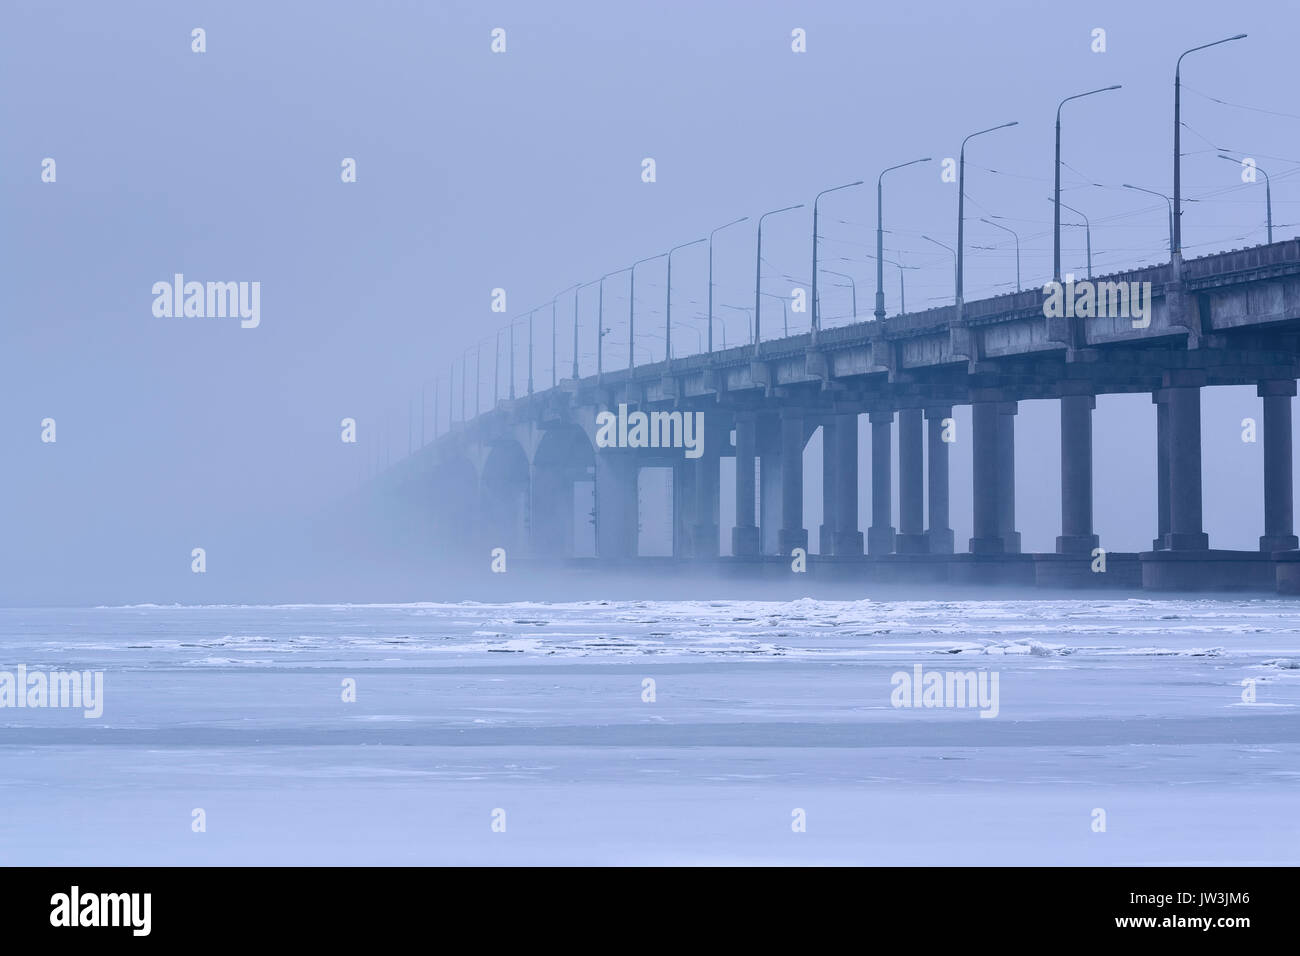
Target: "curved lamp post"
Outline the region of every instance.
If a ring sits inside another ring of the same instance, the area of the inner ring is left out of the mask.
[[[667,259],[667,278],[665,328],[665,363],[670,363],[672,355],[671,293],[672,287],[672,253],[684,248],[709,241],[709,237],[703,237],[673,247],[666,253]]]
[[[862,185],[864,181],[860,180],[823,190],[814,197],[813,222],[813,242],[811,294],[813,299],[812,306],[811,336],[812,342],[816,342],[820,329],[817,288],[818,281],[818,205],[821,197],[830,193]]]
[[[628,370],[634,369],[635,331],[634,317],[635,295],[635,269],[638,265],[664,257],[668,253],[661,253],[635,261],[629,268],[631,274],[629,298],[629,359]]]
[[[1021,292],[1020,248],[1020,242],[1018,234],[1009,228],[992,221],[988,218],[981,218],[981,222],[989,225],[1011,234],[1015,240],[1016,256],[1016,291]],[[1058,238],[1058,267],[1057,271],[1059,272],[1059,235]]]
[[[878,321],[885,317],[885,302],[883,290],[883,202],[882,181],[885,174],[891,171],[917,164],[931,161],[931,156],[886,168],[879,174],[877,188],[877,203],[878,211],[876,237],[877,284],[874,315]]]
[[[760,294],[761,290],[762,234],[763,221],[769,216],[784,212],[802,208],[804,204],[797,204],[766,212],[758,218],[757,233],[755,296],[755,303],[753,317],[753,327],[751,331],[751,337],[756,355],[761,337],[761,315]]]
[[[956,298],[959,311],[961,307],[963,295],[963,257],[964,217],[964,152],[966,144],[970,139],[993,131],[1018,125],[1018,121],[1011,121],[997,126],[978,131],[967,136],[962,142],[959,157],[959,200],[956,256]]]
[[[1126,188],[1137,191],[1160,197],[1166,201],[1168,208],[1169,236],[1168,235],[1169,250],[1172,258],[1174,243],[1174,219],[1172,198],[1159,192],[1130,184],[1122,184],[1123,188]]]
[[[1264,175],[1266,183],[1266,204],[1267,226],[1267,240],[1270,245],[1273,241],[1273,236],[1271,206],[1271,183],[1268,174],[1260,167],[1255,163],[1252,167]],[[1246,165],[1244,161],[1224,154],[1218,154],[1219,158],[1224,159],[1237,164],[1242,167]]]
[[[1245,38],[1248,34],[1242,33],[1188,49],[1180,55],[1176,63],[1174,91],[1173,196],[1174,218],[1173,247],[1171,258],[1177,264],[1181,259],[1181,150],[1180,144],[1181,118],[1180,108],[1181,88],[1180,72],[1182,59],[1191,53],[1229,42]]]
[[[1054,221],[1054,256],[1053,277],[1058,283],[1061,279],[1060,262],[1060,236],[1061,152],[1061,110],[1065,103],[1099,93],[1121,89],[1121,85],[1110,86],[1067,97],[1058,104],[1056,115],[1055,134]]]
[[[708,300],[708,352],[713,352],[713,290],[714,286],[713,277],[713,238],[719,231],[749,220],[747,215],[712,230],[709,235],[709,277]]]
[[[954,258],[955,299],[955,301],[959,307],[961,303],[960,283],[959,274],[957,271],[958,254],[956,250],[946,244],[925,235],[924,234],[921,238],[934,244],[948,251]]]

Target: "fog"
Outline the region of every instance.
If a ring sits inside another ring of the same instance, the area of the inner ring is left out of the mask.
[[[472,413],[475,347],[483,349],[478,403],[492,405],[497,330],[535,306],[535,384],[552,383],[550,299],[558,292],[750,216],[715,241],[716,341],[742,342],[753,303],[755,219],[766,210],[807,203],[764,224],[763,290],[782,297],[810,280],[811,202],[818,190],[863,178],[868,184],[823,199],[821,260],[854,278],[859,317],[874,304],[875,178],[881,169],[925,155],[936,159],[885,179],[886,254],[904,261],[910,312],[952,301],[952,258],[921,236],[955,244],[957,188],[938,174],[969,132],[1015,119],[1020,125],[973,141],[967,151],[966,300],[1014,289],[1014,243],[979,219],[996,215],[1021,234],[1024,287],[1050,279],[1053,118],[1062,97],[1119,82],[1124,89],[1067,105],[1063,117],[1064,201],[1089,214],[1094,273],[1167,260],[1166,205],[1121,183],[1170,192],[1173,61],[1188,47],[1242,31],[1250,38],[1184,60],[1183,192],[1186,257],[1264,242],[1264,191],[1215,154],[1253,155],[1271,175],[1275,239],[1295,235],[1300,123],[1287,80],[1293,36],[1275,25],[1286,4],[985,2],[959,5],[777,2],[256,4],[241,3],[6,3],[0,15],[0,475],[0,604],[403,600],[598,595],[603,585],[577,570],[485,584],[486,559],[459,541],[427,542],[421,562],[357,532],[362,483],[447,426],[449,371],[467,355]],[[1110,550],[1147,550],[1155,533],[1155,411],[1147,394],[1099,397],[1094,418],[1095,529]],[[1254,549],[1262,532],[1262,444],[1242,442],[1242,418],[1261,418],[1261,400],[1245,387],[1205,390],[1202,423],[1205,525],[1212,547]],[[1055,402],[1022,402],[1017,420],[1017,522],[1026,551],[1052,551],[1059,528],[1059,421]],[[157,317],[153,286],[179,275],[198,282],[260,282],[260,319]],[[675,354],[694,352],[706,331],[707,261],[699,245],[673,257]],[[662,358],[665,279],[662,260],[637,268],[637,362]],[[627,364],[627,276],[606,283],[606,369]],[[951,509],[959,551],[970,536],[970,444],[957,440],[951,458]],[[805,450],[805,523],[814,544],[821,512],[820,437]],[[852,321],[852,290],[822,275],[822,324]],[[581,374],[594,373],[595,288],[579,299]],[[558,378],[571,370],[573,297],[558,299]],[[608,587],[660,597],[678,586],[649,568]],[[1063,229],[1063,269],[1087,272],[1083,229]],[[869,524],[869,441],[861,441],[861,524]],[[515,383],[525,388],[527,326],[516,329]],[[779,332],[782,303],[764,298],[763,338]],[[722,578],[681,583],[681,594],[743,587]],[[898,310],[898,270],[884,283],[890,315]],[[791,53],[791,29],[807,31],[807,53]],[[207,574],[191,573],[193,548],[206,549]],[[723,469],[723,541],[733,493]],[[342,419],[357,421],[356,444],[340,441]],[[507,30],[507,52],[490,52],[495,27]],[[191,51],[193,28],[206,30],[206,53]],[[969,408],[957,408],[958,436],[969,435]],[[1106,30],[1106,52],[1091,52],[1093,29]],[[507,291],[506,313],[490,310],[496,288]],[[641,181],[645,157],[656,160],[656,182]],[[662,514],[646,505],[647,541]],[[56,422],[57,441],[41,441],[46,418]],[[790,314],[791,332],[807,329],[807,314]]]

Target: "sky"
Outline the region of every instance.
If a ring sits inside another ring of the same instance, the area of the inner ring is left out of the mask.
[[[535,308],[536,382],[550,384],[550,303],[555,293],[750,216],[716,240],[715,303],[753,303],[753,222],[761,212],[800,202],[807,208],[769,219],[764,231],[763,290],[780,297],[809,281],[813,195],[923,155],[935,159],[885,178],[886,255],[905,263],[909,311],[951,301],[951,257],[924,238],[956,242],[956,187],[939,176],[967,133],[1012,120],[1019,125],[973,140],[967,151],[966,299],[1013,289],[1016,258],[1012,237],[979,221],[995,216],[1019,234],[1025,288],[1050,278],[1053,117],[1062,97],[1117,83],[1124,89],[1069,103],[1063,113],[1064,200],[1088,216],[1095,273],[1167,259],[1165,202],[1119,184],[1171,191],[1172,69],[1182,49],[1244,31],[1250,37],[1185,59],[1183,121],[1184,247],[1188,257],[1265,241],[1264,197],[1218,150],[1251,156],[1271,175],[1275,239],[1296,235],[1300,118],[1288,93],[1295,10],[1285,3],[838,2],[482,3],[41,3],[9,0],[0,12],[0,191],[0,447],[4,448],[0,604],[195,599],[189,556],[196,542],[240,541],[274,553],[286,520],[332,507],[384,459],[394,460],[434,429],[434,393],[444,428],[450,365],[482,349],[481,403],[491,403],[495,340],[505,321]],[[1147,395],[1101,397],[1095,417],[1096,530],[1116,550],[1145,549],[1154,533],[1154,410]],[[1241,418],[1261,414],[1252,388],[1207,390],[1203,423],[1206,526],[1213,546],[1253,548],[1262,529],[1262,445],[1241,442]],[[1023,402],[1017,426],[1018,517],[1026,549],[1050,550],[1060,522],[1056,406]],[[867,184],[822,200],[821,260],[854,278],[862,316],[873,300],[875,193]],[[153,286],[179,272],[191,280],[260,282],[261,323],[155,316]],[[706,331],[707,261],[699,246],[674,256],[673,305],[677,354],[694,350]],[[663,260],[637,270],[638,361],[663,357]],[[626,285],[607,283],[608,362],[626,362]],[[958,541],[969,536],[969,465],[955,449],[951,498]],[[824,325],[852,321],[851,291],[823,277]],[[582,374],[593,371],[594,287],[579,300]],[[1063,229],[1064,270],[1086,272],[1084,229]],[[560,376],[571,366],[572,296],[558,303]],[[746,335],[743,313],[718,308],[717,337]],[[764,334],[781,322],[780,301],[764,300]],[[339,441],[342,418],[358,421],[357,444]],[[897,269],[885,284],[889,313],[897,311]],[[40,441],[45,418],[56,420],[57,442]],[[493,289],[506,290],[506,313],[491,311]],[[793,30],[806,32],[806,53],[791,50]],[[505,30],[506,52],[491,52],[495,28]],[[205,30],[205,52],[192,50],[194,28]],[[655,160],[655,182],[642,181],[644,159]]]

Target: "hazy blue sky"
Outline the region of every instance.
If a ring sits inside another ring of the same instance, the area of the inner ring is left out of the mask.
[[[1276,237],[1295,235],[1300,126],[1292,93],[1296,13],[1292,4],[959,2],[368,3],[6,3],[0,14],[0,252],[0,440],[5,451],[0,601],[171,598],[189,588],[188,549],[297,507],[324,504],[357,482],[387,426],[394,451],[406,451],[409,406],[452,362],[481,340],[490,347],[502,317],[489,311],[491,289],[505,287],[511,317],[566,288],[698,236],[733,218],[811,199],[817,191],[919,156],[953,157],[966,133],[1012,119],[1021,125],[974,141],[968,151],[967,299],[1005,290],[1015,280],[1011,238],[977,221],[993,213],[1021,232],[1026,287],[1050,275],[1052,120],[1061,97],[1118,82],[1125,89],[1066,106],[1066,200],[1092,218],[1095,270],[1166,259],[1165,203],[1118,187],[1124,181],[1171,191],[1172,72],[1179,51],[1239,31],[1251,37],[1185,60],[1185,188],[1184,247],[1189,256],[1264,241],[1263,186],[1244,186],[1214,145],[1250,154],[1272,175]],[[1113,549],[1146,548],[1154,532],[1154,411],[1143,395],[1098,401],[1096,527]],[[1214,546],[1253,547],[1261,534],[1261,447],[1240,442],[1239,419],[1260,413],[1252,389],[1206,394],[1206,524]],[[919,269],[908,274],[909,309],[950,301],[951,261],[919,235],[955,242],[956,186],[940,182],[938,162],[890,174],[886,192],[887,246]],[[1050,550],[1058,522],[1056,406],[1027,402],[1018,423],[1019,522],[1027,548]],[[151,285],[179,271],[191,279],[261,281],[261,327],[242,330],[236,320],[154,318]],[[858,188],[825,200],[825,262],[857,277],[859,312],[868,313],[874,292],[874,188]],[[782,295],[809,276],[811,213],[803,209],[765,230],[765,289]],[[718,237],[716,302],[752,303],[753,221]],[[705,258],[697,248],[674,260],[674,317],[702,331]],[[660,263],[637,275],[646,357],[662,354],[663,278]],[[951,486],[959,542],[969,535],[969,469],[958,449]],[[610,284],[610,364],[625,360],[625,287]],[[849,319],[849,291],[828,285],[822,300],[827,325]],[[539,315],[538,382],[550,383],[549,310]],[[1065,268],[1084,272],[1083,230],[1065,230]],[[592,349],[594,288],[582,298],[584,350]],[[361,423],[358,447],[338,441],[344,415]],[[58,444],[39,442],[42,418],[57,419]],[[492,28],[507,30],[508,52],[490,53]],[[356,158],[358,182],[340,182],[342,158]],[[191,53],[192,28],[206,29],[207,53]],[[765,329],[777,329],[781,303],[766,301]],[[657,183],[641,182],[642,158],[657,160]],[[793,28],[807,30],[807,53],[791,53]],[[41,182],[43,158],[57,160],[57,183]],[[1095,27],[1106,29],[1107,52],[1089,50]],[[744,318],[730,314],[728,340],[743,336]],[[897,272],[886,283],[890,313],[897,309]],[[570,364],[570,338],[560,336],[561,370]],[[484,359],[483,400],[491,399],[490,359]]]

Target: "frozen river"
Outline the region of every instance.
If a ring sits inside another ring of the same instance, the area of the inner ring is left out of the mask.
[[[76,707],[0,707],[0,862],[7,864],[861,863],[866,864],[1099,864],[1300,863],[1300,601],[1248,600],[637,602],[127,608],[0,610],[0,672],[103,671],[102,716],[89,719]],[[995,702],[954,699],[951,673],[996,693]],[[940,682],[931,706],[907,688],[918,668]]]

